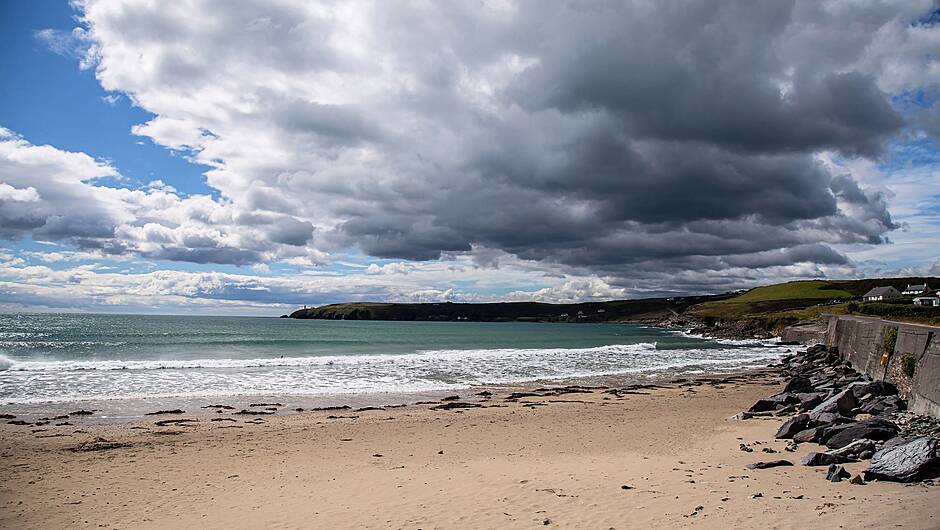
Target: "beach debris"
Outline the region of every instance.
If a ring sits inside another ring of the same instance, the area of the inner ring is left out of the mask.
[[[762,461],[750,464],[744,467],[748,469],[764,469],[783,466],[793,466],[793,463],[788,460],[780,459],[781,460],[766,461]]]
[[[460,395],[452,395],[441,398],[440,401],[455,401],[460,399]]]
[[[100,437],[99,437],[92,441],[84,442],[74,447],[68,448],[69,451],[76,452],[87,452],[108,450],[122,448],[132,446],[129,443],[110,440]]]
[[[350,406],[346,405],[340,406],[334,406],[320,407],[308,409],[311,411],[330,411],[347,410],[351,408]]]
[[[171,425],[183,425],[191,423],[195,423],[198,421],[194,419],[187,419],[173,419],[161,420],[154,422],[154,425],[161,427]]]
[[[927,437],[919,437],[912,439],[901,439],[892,444],[886,443],[885,447],[873,454],[869,467],[864,471],[864,477],[867,481],[873,479],[906,482],[910,482],[936,472],[938,441]]]
[[[214,418],[211,418],[210,421],[213,422],[236,422],[237,420],[232,418],[222,417],[218,417]]]
[[[633,486],[628,485],[624,484],[625,485],[621,485],[621,489],[624,490],[631,490],[636,488]]]
[[[485,390],[483,391],[478,392],[474,395],[480,396],[486,398],[486,397],[490,397],[493,395],[492,392]]]
[[[747,453],[753,452],[753,449],[749,447],[746,444],[743,443],[739,444],[739,450],[745,452],[749,452]]]
[[[841,465],[831,464],[828,469],[826,479],[831,482],[840,482],[844,479],[850,478],[851,474],[847,471]]]
[[[258,410],[251,410],[243,409],[239,411],[231,413],[234,415],[269,415],[276,413],[272,411]]]
[[[355,410],[355,412],[374,411],[380,411],[385,410],[385,409],[381,407],[377,407],[370,406],[366,407],[362,407]]]
[[[460,402],[456,402],[453,401],[441,404],[431,407],[431,410],[451,410],[455,409],[476,408],[482,408],[483,405],[476,403]]]
[[[284,405],[280,403],[253,403],[248,405],[250,406],[248,407],[284,407]]]
[[[360,417],[356,415],[341,416],[343,415],[329,415],[325,418],[328,419],[357,419]]]
[[[235,407],[227,405],[217,404],[213,404],[215,405],[207,405],[200,408],[207,409],[230,410],[234,410]]]
[[[21,426],[26,425],[33,425],[31,424],[33,423],[22,420],[12,420],[7,422],[8,424],[13,425],[17,425]]]
[[[69,416],[82,416],[93,415],[98,410],[86,410],[82,409],[84,410],[79,410],[71,412],[68,413]]]
[[[148,416],[159,415],[183,414],[185,414],[185,411],[180,409],[171,409],[169,410],[160,410],[153,412],[144,414]]]
[[[381,458],[385,455],[378,453],[376,453],[371,456],[378,458]]]
[[[15,419],[16,417],[16,415],[7,413],[3,413],[1,414],[0,415],[0,419]]]

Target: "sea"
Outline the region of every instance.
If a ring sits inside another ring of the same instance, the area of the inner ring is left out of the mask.
[[[580,323],[385,322],[381,321],[301,320],[278,318],[80,314],[4,314],[0,316],[0,404],[15,405],[133,400],[158,403],[171,399],[217,399],[226,397],[291,396],[306,402],[339,402],[351,395],[386,395],[452,391],[487,385],[523,384],[534,381],[637,374],[652,377],[734,371],[778,360],[785,349],[756,341],[717,341],[674,330],[636,324]]]

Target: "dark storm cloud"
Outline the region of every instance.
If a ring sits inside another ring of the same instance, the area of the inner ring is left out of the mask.
[[[141,251],[163,259],[238,264],[357,248],[374,257],[430,261],[472,251],[477,263],[496,267],[504,253],[540,263],[547,270],[603,275],[625,286],[633,279],[686,286],[724,283],[723,275],[803,264],[843,266],[849,263],[838,244],[883,242],[896,227],[883,192],[865,187],[849,171],[837,168],[839,159],[880,160],[887,143],[902,133],[933,128],[936,119],[895,108],[892,97],[936,82],[924,73],[937,69],[925,36],[934,28],[911,25],[937,7],[931,2],[842,3],[777,0],[750,2],[632,1],[465,3],[383,2],[350,10],[348,4],[224,2],[113,7],[91,0],[83,7],[102,85],[126,93],[156,118],[136,131],[166,146],[191,145],[193,158],[212,167],[208,181],[225,200],[189,208],[185,214],[205,225],[189,231],[179,215],[166,215],[163,231],[130,221]]]

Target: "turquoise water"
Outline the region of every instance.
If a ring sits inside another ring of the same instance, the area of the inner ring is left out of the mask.
[[[720,343],[672,331],[632,324],[580,324],[327,321],[266,318],[105,315],[0,314],[0,402],[25,403],[153,397],[251,395],[309,395],[378,392],[416,392],[464,388],[472,385],[525,382],[529,380],[677,370],[722,370],[767,363],[781,352],[755,343]]]

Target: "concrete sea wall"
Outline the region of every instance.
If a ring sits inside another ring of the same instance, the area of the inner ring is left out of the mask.
[[[810,343],[819,343],[838,348],[839,354],[857,370],[867,374],[876,380],[885,380],[896,384],[902,396],[908,399],[910,410],[940,418],[940,328],[936,327],[886,321],[873,318],[838,315],[824,316],[819,326],[795,326],[784,331],[781,339]],[[907,376],[901,368],[902,360],[908,356],[913,357],[915,368],[913,377]],[[885,334],[891,329],[897,329],[897,338],[893,349],[886,354]]]

